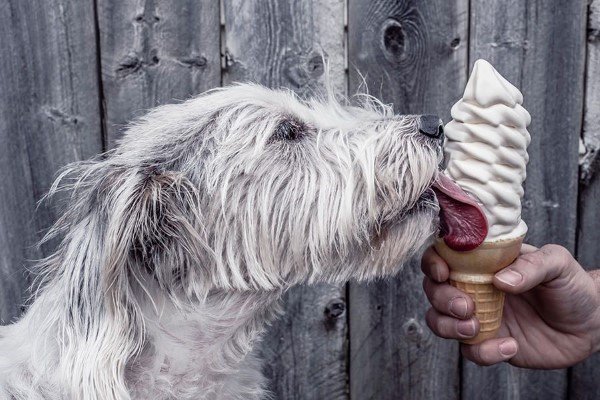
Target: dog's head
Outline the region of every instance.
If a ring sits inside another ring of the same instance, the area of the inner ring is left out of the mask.
[[[213,91],[181,104],[158,107],[128,130],[116,151],[103,163],[111,163],[127,175],[135,172],[139,184],[131,190],[144,200],[136,203],[141,208],[129,231],[135,236],[135,253],[151,273],[169,288],[180,285],[194,292],[204,292],[213,288],[236,290],[272,290],[304,281],[343,281],[353,278],[362,279],[392,273],[434,233],[437,207],[430,188],[442,157],[443,128],[438,117],[393,114],[391,108],[365,95],[357,106],[344,106],[329,93],[327,98],[301,101],[288,91],[275,91],[254,85],[239,85]],[[110,184],[116,187],[126,185],[126,180]],[[166,217],[175,211],[182,215]],[[183,260],[185,252],[191,259]]]
[[[301,101],[290,92],[272,90],[247,83],[215,90],[183,103],[158,107],[129,127],[116,149],[99,159],[69,166],[58,181],[71,175],[72,201],[56,228],[68,236],[51,260],[58,266],[77,251],[68,247],[95,240],[94,253],[82,260],[94,264],[106,286],[127,285],[136,274],[148,275],[173,297],[204,298],[210,290],[275,290],[302,282],[360,280],[394,273],[404,261],[418,250],[437,229],[438,206],[431,188],[442,159],[443,126],[436,116],[394,115],[391,108],[366,95],[356,106],[342,105],[329,90],[325,98]]]

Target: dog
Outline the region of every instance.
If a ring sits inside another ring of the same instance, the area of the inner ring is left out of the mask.
[[[392,108],[365,94],[352,101],[338,97],[331,88],[310,99],[301,99],[287,90],[272,90],[251,83],[215,89],[182,103],[160,106],[130,125],[115,149],[94,159],[66,166],[50,189],[50,194],[63,193],[65,212],[45,237],[60,241],[55,252],[41,262],[29,309],[17,322],[0,328],[0,399],[259,399],[268,396],[259,360],[252,350],[268,323],[278,316],[282,292],[299,283],[363,281],[395,274],[403,263],[428,243],[438,228],[438,205],[431,188],[443,160],[441,121],[436,116],[394,115]]]

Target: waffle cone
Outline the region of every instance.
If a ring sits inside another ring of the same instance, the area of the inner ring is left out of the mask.
[[[475,304],[475,315],[478,319],[480,324],[480,332],[476,337],[462,341],[468,344],[476,344],[488,339],[496,337],[502,320],[502,314],[504,302],[504,293],[497,289],[492,283],[493,277],[495,273],[509,265],[518,257],[523,239],[525,235],[514,238],[494,241],[486,241],[474,250],[462,252],[450,249],[441,238],[435,242],[435,249],[450,267],[450,284],[471,296]]]

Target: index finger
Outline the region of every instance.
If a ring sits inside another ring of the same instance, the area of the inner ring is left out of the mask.
[[[531,253],[536,251],[540,249],[530,244],[523,243],[521,247],[520,254],[521,255]]]
[[[433,247],[429,247],[424,253],[421,260],[421,268],[424,274],[433,280],[439,283],[447,281],[449,277],[449,269],[447,264],[435,250]]]

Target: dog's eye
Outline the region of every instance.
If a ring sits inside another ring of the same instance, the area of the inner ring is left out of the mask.
[[[279,123],[274,132],[272,137],[274,140],[297,141],[301,139],[304,135],[307,130],[306,125],[300,121],[292,119],[285,119]]]

